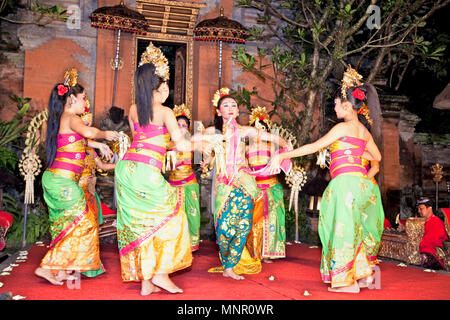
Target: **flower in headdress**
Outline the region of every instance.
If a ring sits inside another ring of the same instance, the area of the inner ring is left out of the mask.
[[[341,90],[342,96],[345,100],[347,98],[346,95],[346,90],[352,87],[356,87],[362,85],[362,76],[354,69],[349,65],[343,76]]]
[[[212,100],[214,106],[216,107],[218,106],[218,102],[222,97],[230,94],[230,89],[226,87],[224,87],[216,91]]]
[[[365,95],[363,91],[361,89],[357,88],[352,92],[352,96],[355,98],[359,100],[363,100],[365,99]]]
[[[57,86],[58,94],[59,96],[63,96],[64,94],[68,92],[68,87],[65,86],[61,84]]]

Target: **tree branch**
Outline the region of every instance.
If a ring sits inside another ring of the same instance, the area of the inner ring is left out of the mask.
[[[354,34],[362,25],[367,19],[369,16],[369,12],[368,14],[367,11],[365,13],[353,27],[346,33],[346,37],[348,37]],[[377,1],[375,0],[371,0],[371,5],[374,5]]]
[[[275,7],[271,5],[271,1],[264,1],[265,4],[272,14],[282,20],[290,24],[301,28],[306,28],[310,26],[307,24],[303,24],[290,19],[283,14],[278,11]]]

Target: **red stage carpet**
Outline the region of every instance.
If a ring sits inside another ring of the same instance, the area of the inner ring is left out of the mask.
[[[199,251],[194,253],[193,265],[189,268],[172,275],[173,282],[185,290],[183,294],[170,294],[164,291],[144,297],[140,296],[140,283],[125,283],[121,281],[118,248],[114,245],[101,246],[101,259],[108,272],[95,278],[82,277],[79,289],[71,289],[66,286],[54,286],[32,274],[47,250],[46,246],[33,246],[28,252],[28,260],[19,264],[6,276],[0,276],[0,281],[4,284],[0,292],[10,292],[14,295],[24,296],[29,300],[131,300],[139,299],[158,300],[180,299],[185,300],[308,300],[336,300],[353,299],[376,300],[446,300],[450,299],[450,275],[423,271],[418,268],[397,266],[398,263],[381,262],[380,266],[381,272],[381,289],[362,289],[359,294],[337,293],[327,292],[327,285],[321,282],[319,273],[320,259],[320,248],[311,248],[307,245],[295,244],[287,246],[287,258],[278,260],[271,264],[263,264],[263,271],[257,275],[247,275],[245,280],[237,281],[224,277],[220,274],[211,274],[206,271],[210,268],[219,265],[217,246],[214,242],[202,241]],[[305,290],[309,292],[309,296],[304,295]],[[270,275],[274,277],[273,281],[269,280]]]

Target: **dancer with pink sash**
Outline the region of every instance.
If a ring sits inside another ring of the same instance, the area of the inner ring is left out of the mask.
[[[63,280],[67,280],[73,271],[81,272],[98,270],[100,266],[99,249],[98,224],[94,211],[87,204],[83,189],[78,185],[85,163],[85,149],[89,144],[86,139],[103,139],[112,140],[119,137],[119,134],[113,131],[101,131],[93,127],[86,126],[79,116],[84,112],[85,102],[84,88],[78,84],[70,87],[64,84],[56,84],[52,90],[49,102],[49,110],[46,141],[47,168],[44,173],[42,179],[44,198],[49,209],[50,231],[52,239],[49,250],[42,260],[40,266],[35,270],[35,274],[56,285],[63,285]]]
[[[159,49],[150,44],[141,58],[140,66],[136,69],[134,80],[136,103],[131,106],[129,113],[130,126],[133,132],[133,141],[123,158],[117,164],[115,170],[115,180],[117,204],[117,231],[122,280],[126,282],[137,281],[141,283],[141,295],[148,295],[163,288],[171,293],[183,293],[182,289],[173,283],[168,275],[174,272],[189,267],[192,262],[191,245],[186,214],[178,199],[177,188],[173,187],[166,181],[161,173],[164,164],[166,151],[170,140],[174,141],[178,150],[191,152],[191,143],[183,138],[172,110],[162,105],[169,95],[169,88],[167,82],[169,78],[167,60]]]
[[[368,179],[365,164],[362,159],[381,161],[381,154],[364,122],[370,110],[367,105],[368,93],[372,94],[377,92],[368,84],[363,84],[359,81],[361,77],[355,70],[349,67],[344,75],[343,85],[335,100],[335,111],[338,118],[345,120],[336,125],[324,136],[315,142],[276,156],[272,159],[271,167],[275,172],[283,159],[302,156],[316,152],[329,146],[331,154],[330,174],[332,179],[324,192],[321,203],[318,229],[322,247],[322,256],[320,270],[322,281],[331,285],[328,291],[355,293],[360,292],[360,288],[368,287],[372,280],[373,269],[370,267],[378,261],[372,259],[373,255],[372,249],[377,248],[380,241],[383,228],[383,220],[377,218],[380,212],[381,199],[374,183]],[[375,224],[368,228],[365,224]],[[375,213],[376,217],[367,219]]]
[[[245,279],[241,274],[253,274],[261,272],[261,264],[260,260],[251,256],[246,246],[247,237],[252,227],[254,205],[261,199],[261,194],[256,185],[254,175],[265,175],[269,166],[255,172],[249,169],[245,155],[246,150],[245,139],[259,136],[263,139],[281,147],[287,147],[287,143],[280,137],[249,126],[240,126],[236,120],[239,114],[239,109],[236,99],[230,95],[230,88],[221,88],[214,94],[213,104],[217,112],[214,127],[210,127],[205,130],[205,134],[213,135],[215,134],[222,135],[225,152],[225,163],[223,168],[216,168],[216,185],[214,197],[214,219],[216,227],[217,242],[219,246],[219,256],[222,266],[210,269],[209,272],[222,272],[223,276],[238,280]]]

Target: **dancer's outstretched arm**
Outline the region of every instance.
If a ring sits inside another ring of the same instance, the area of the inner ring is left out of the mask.
[[[77,115],[73,115],[70,119],[70,129],[88,139],[105,139],[109,141],[114,140],[120,137],[119,133],[114,131],[103,131],[96,128],[85,125],[81,118]]]
[[[280,154],[276,155],[271,159],[270,166],[270,173],[274,174],[279,171],[280,165],[283,160],[298,157],[314,153],[328,146],[332,143],[346,134],[346,129],[344,123],[339,123],[332,128],[329,132],[319,139],[312,143],[304,145],[296,149]]]
[[[88,140],[88,147],[96,149],[99,149],[102,157],[108,160],[113,156],[113,153],[109,147],[109,146],[103,143],[96,141],[92,140]]]

